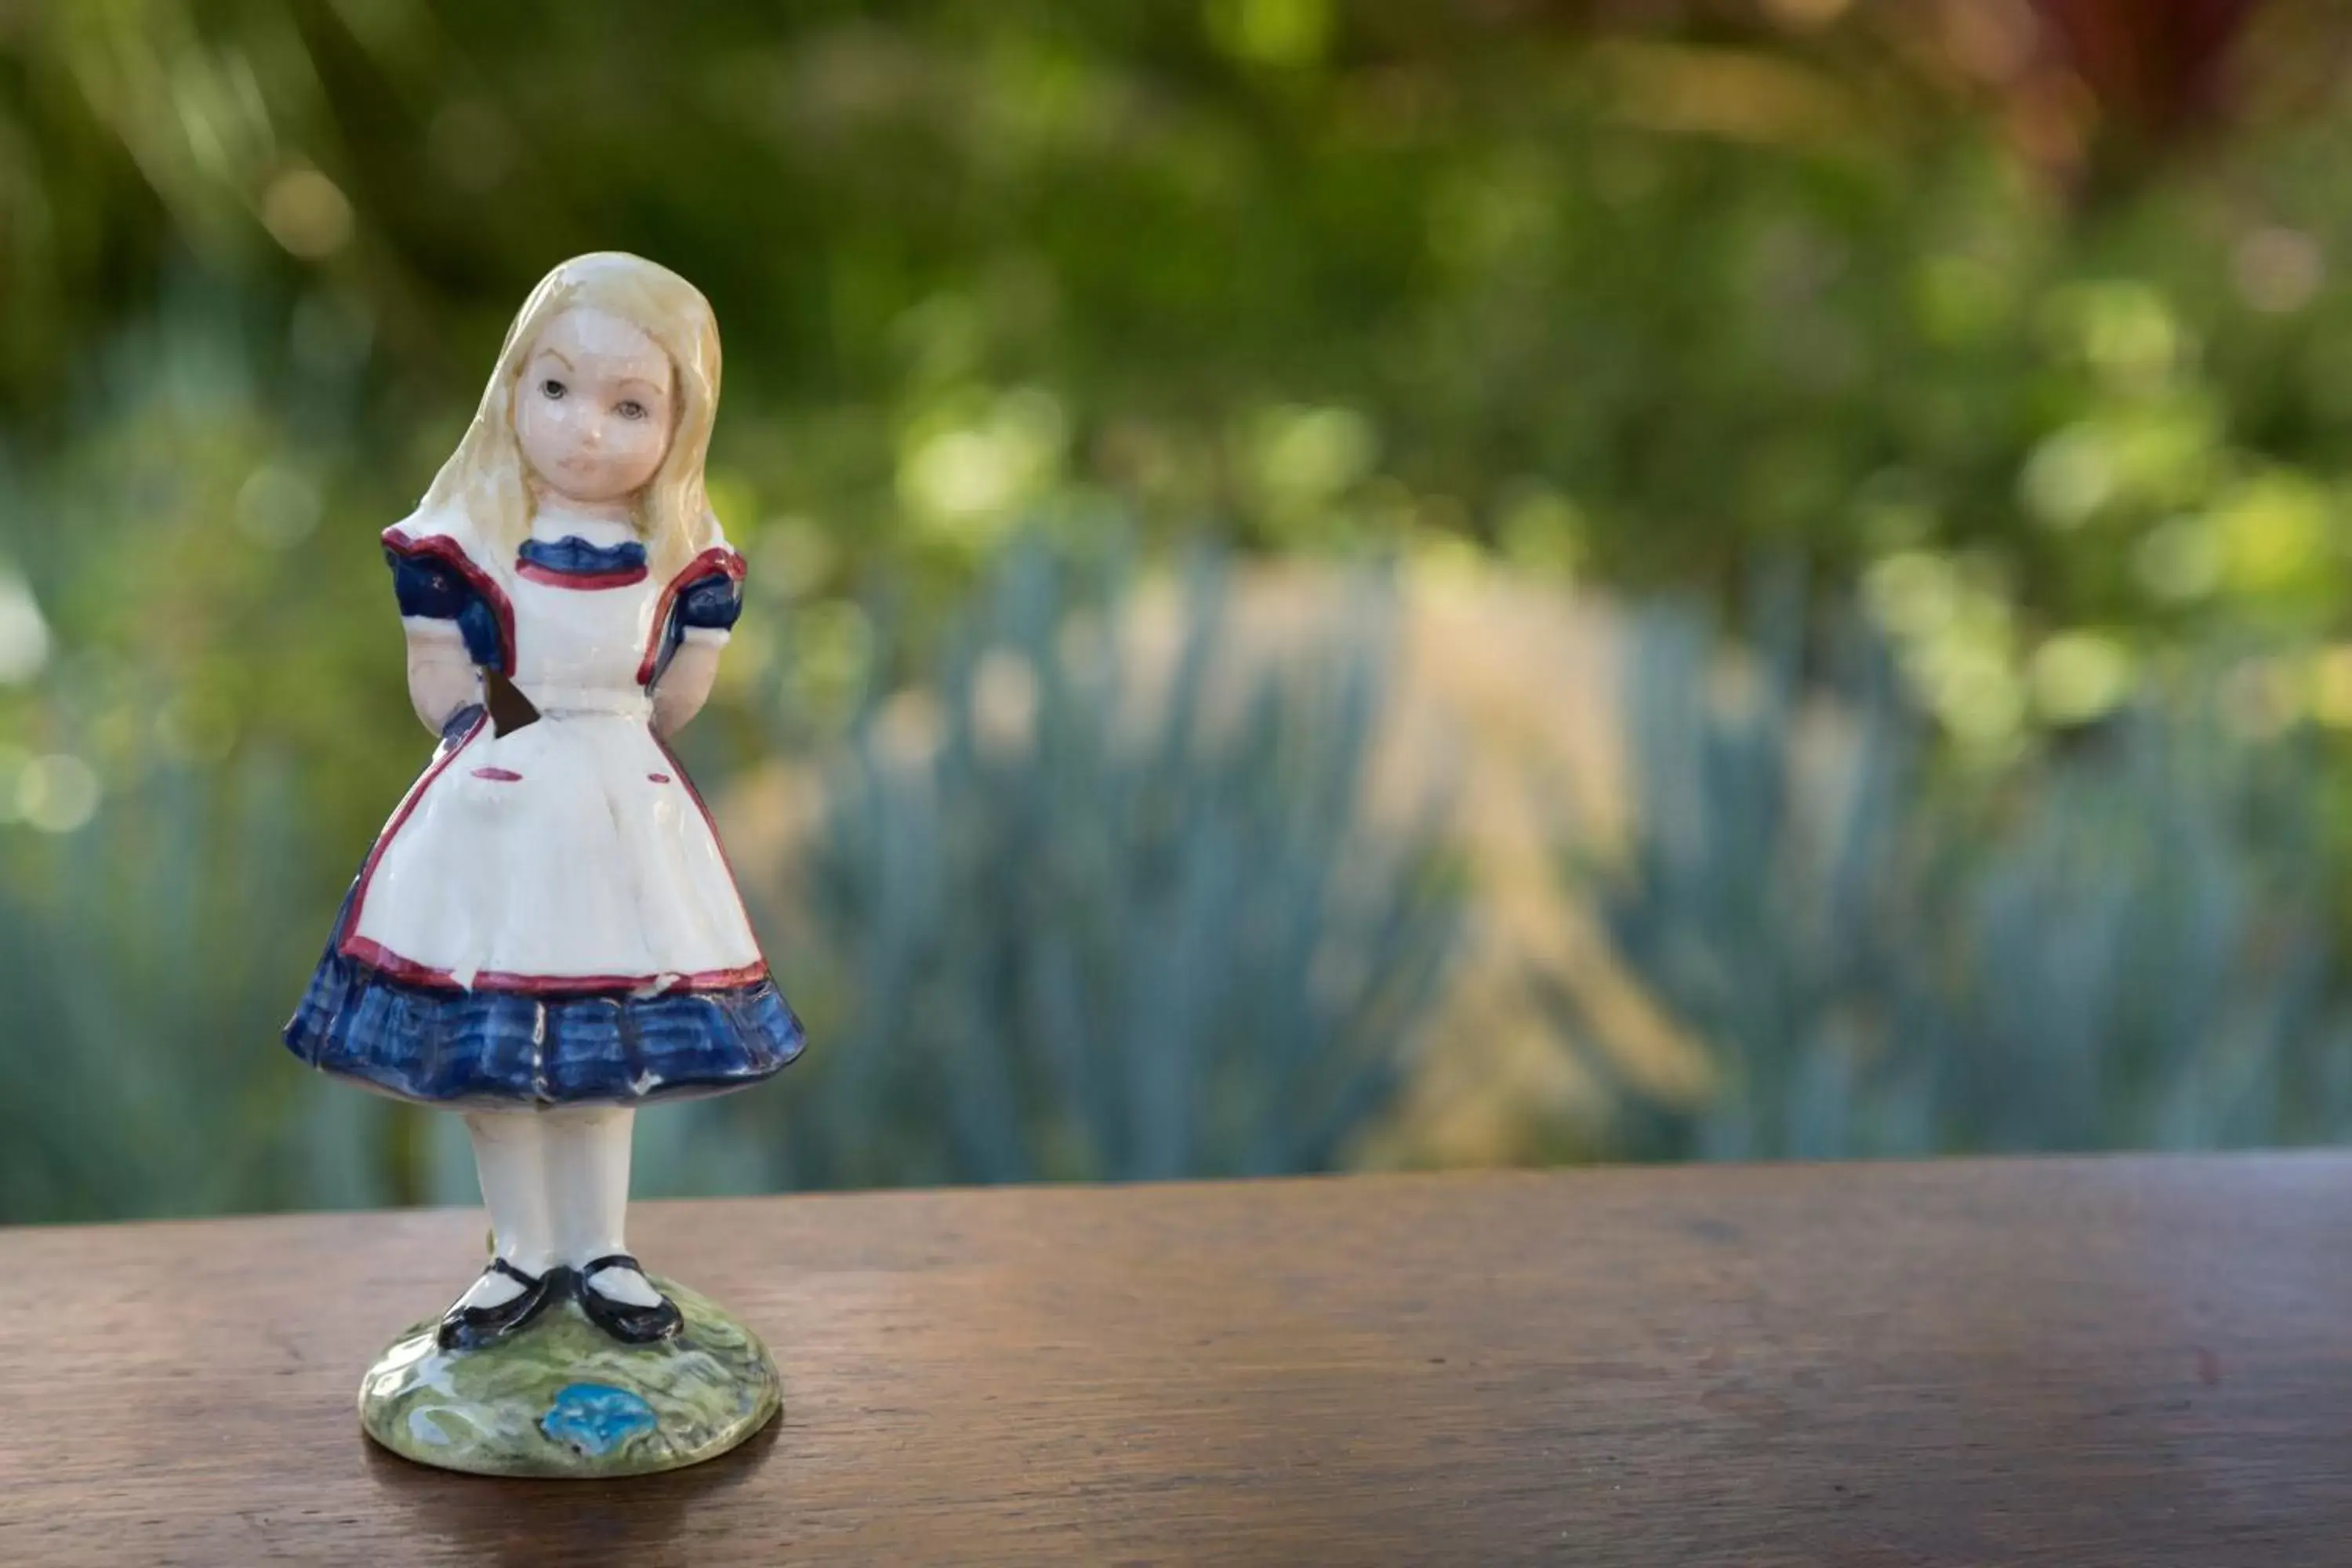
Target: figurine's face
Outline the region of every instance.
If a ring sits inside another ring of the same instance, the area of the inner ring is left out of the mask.
[[[544,327],[526,359],[513,398],[513,425],[521,451],[538,479],[572,501],[593,504],[617,501],[642,489],[658,471],[671,439],[675,372],[665,352],[640,328],[608,311],[583,307],[563,310]]]

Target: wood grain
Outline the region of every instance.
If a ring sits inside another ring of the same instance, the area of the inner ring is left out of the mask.
[[[396,1329],[446,1303],[479,1254],[481,1219],[463,1210],[0,1231],[0,1563],[1107,1563],[2064,1564],[2067,1568],[2352,1562],[2352,1158],[2316,1155],[1657,1170],[824,1196],[642,1205],[634,1223],[640,1254],[726,1301],[769,1338],[785,1374],[785,1418],[741,1452],[700,1469],[625,1483],[507,1483],[425,1471],[372,1448],[351,1408],[359,1372]]]

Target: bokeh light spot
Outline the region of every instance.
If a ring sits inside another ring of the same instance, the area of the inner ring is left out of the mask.
[[[2021,498],[2029,510],[2042,521],[2055,528],[2072,528],[2089,519],[2113,494],[2116,487],[2115,468],[2102,435],[2091,426],[2077,425],[2057,432],[2039,445],[2027,460],[2021,480]]]
[[[1204,13],[1210,37],[1230,57],[1256,66],[1297,67],[1313,64],[1324,55],[1332,28],[1331,0],[1210,0]]]
[[[291,466],[267,463],[254,471],[240,488],[234,507],[234,519],[241,532],[258,542],[273,548],[284,548],[299,542],[314,530],[321,515],[322,502],[317,485]]]
[[[2250,308],[2265,313],[2283,314],[2299,310],[2315,296],[2326,274],[2321,246],[2309,236],[2288,228],[2273,226],[2255,230],[2238,244],[2232,256],[2232,279],[2239,295]]]
[[[29,826],[40,831],[59,834],[71,832],[86,825],[96,814],[101,793],[98,778],[86,761],[68,753],[55,753],[34,758],[18,773],[15,793],[16,814]]]
[[[2077,630],[2051,637],[2034,652],[2027,676],[2035,708],[2047,719],[2061,725],[2086,722],[2111,711],[2130,690],[2132,663],[2125,647],[2112,637]]]
[[[264,226],[289,253],[307,260],[321,259],[340,250],[352,237],[354,217],[348,199],[331,180],[316,169],[301,165],[281,173],[272,180],[262,197],[260,212]]]
[[[2209,518],[2192,514],[2169,518],[2148,533],[2134,551],[2133,566],[2137,577],[2153,597],[2179,604],[2205,597],[2220,586],[2225,558],[2221,533]]]
[[[0,685],[24,684],[38,674],[51,651],[48,627],[28,586],[14,574],[0,573]]]

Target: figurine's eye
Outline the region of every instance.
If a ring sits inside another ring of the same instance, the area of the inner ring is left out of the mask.
[[[616,412],[625,419],[632,421],[640,421],[647,416],[647,410],[645,405],[635,399],[623,400],[616,407]]]
[[[566,395],[566,389],[562,381],[550,377],[542,382],[540,389],[544,396],[550,400],[560,400]]]

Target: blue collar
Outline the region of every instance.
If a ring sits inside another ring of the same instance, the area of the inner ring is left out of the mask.
[[[551,542],[532,537],[524,541],[519,552],[521,561],[547,572],[570,576],[643,575],[647,564],[647,551],[642,542],[631,541],[610,546],[597,546],[574,534]]]

